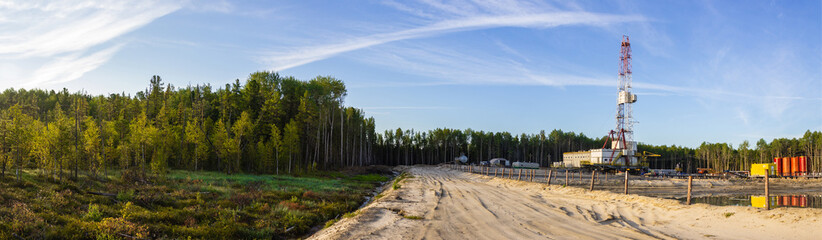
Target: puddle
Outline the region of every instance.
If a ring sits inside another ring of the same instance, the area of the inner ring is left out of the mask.
[[[691,203],[702,203],[720,206],[749,206],[761,208],[764,208],[768,202],[764,195],[733,195],[729,196],[715,196],[695,197],[691,199]],[[786,207],[809,208],[822,208],[822,193],[816,193],[812,194],[775,195],[770,196],[770,208]],[[686,198],[677,198],[675,199],[684,202],[686,202]]]

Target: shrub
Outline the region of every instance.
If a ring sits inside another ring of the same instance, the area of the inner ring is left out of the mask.
[[[134,189],[129,189],[129,190],[118,192],[117,197],[116,195],[117,200],[121,201],[122,202],[128,202],[134,199],[135,193]]]
[[[83,219],[89,221],[97,222],[101,221],[103,217],[103,213],[100,210],[99,206],[96,204],[90,204],[87,212],[84,216]]]
[[[121,217],[124,219],[128,220],[135,216],[140,210],[140,207],[135,205],[131,202],[126,202],[122,208],[121,211]]]
[[[123,218],[104,218],[98,225],[98,232],[97,239],[119,239],[122,237],[117,234],[124,234],[130,236],[134,238],[148,238],[148,231],[145,226],[141,226],[135,223],[130,222]]]
[[[282,201],[278,204],[289,209],[290,210],[302,210],[307,208],[303,205],[299,203],[291,201]]]
[[[29,208],[27,204],[20,202],[16,202],[12,204],[10,219],[10,224],[13,232],[22,233],[28,233],[37,229],[41,225],[43,224],[43,219],[36,214]]]
[[[253,193],[237,193],[231,196],[229,200],[238,206],[243,207],[247,206],[253,202],[253,201],[259,197],[259,194],[255,193],[251,192]]]

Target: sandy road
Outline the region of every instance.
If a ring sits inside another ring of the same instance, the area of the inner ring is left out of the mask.
[[[587,191],[582,189],[496,178],[461,172],[442,167],[416,166],[405,170],[416,177],[404,180],[401,188],[385,192],[383,197],[359,211],[357,216],[345,219],[313,235],[311,239],[704,239],[708,238],[727,239],[783,239],[787,237],[802,239],[814,239],[822,234],[822,209],[779,209],[767,211],[748,207],[721,207],[698,204],[690,206],[683,205],[676,201],[631,195],[622,195],[604,191]]]

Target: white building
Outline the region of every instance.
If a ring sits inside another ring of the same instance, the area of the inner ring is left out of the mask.
[[[567,167],[579,167],[583,165],[599,164],[614,165],[624,165],[624,158],[620,158],[624,154],[626,154],[630,151],[626,149],[621,151],[620,150],[604,149],[592,149],[587,151],[571,152],[563,153],[563,159],[562,166]],[[631,158],[630,165],[636,165],[638,162],[635,154],[635,150],[629,152],[632,154]],[[630,145],[636,146],[634,143]]]

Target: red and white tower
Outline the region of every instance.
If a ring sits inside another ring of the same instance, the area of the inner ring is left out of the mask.
[[[611,141],[611,148],[613,151],[611,159],[618,162],[620,158],[624,158],[625,164],[636,164],[636,143],[633,139],[633,128],[632,105],[637,99],[636,95],[632,93],[632,63],[631,48],[628,36],[623,36],[621,44],[620,57],[620,65],[618,79],[618,92],[616,122],[616,128],[610,132],[609,137]]]

